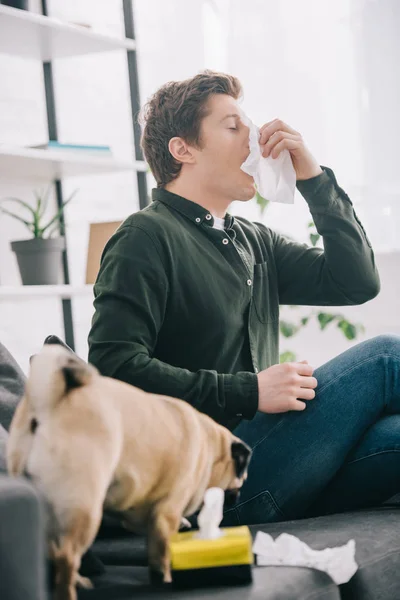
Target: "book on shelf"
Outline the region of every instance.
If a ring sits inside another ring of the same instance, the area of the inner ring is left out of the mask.
[[[37,145],[29,146],[29,148],[35,149],[52,150],[69,151],[76,152],[89,153],[99,155],[112,155],[112,151],[110,146],[106,145],[95,145],[77,144],[63,143],[51,140],[45,143]]]

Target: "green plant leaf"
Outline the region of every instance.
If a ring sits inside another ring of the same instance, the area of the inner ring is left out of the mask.
[[[315,227],[315,225],[313,221],[312,221],[308,223],[308,228],[313,227]]]
[[[309,321],[310,317],[304,317],[301,319],[301,323],[303,326],[307,325],[308,321]]]
[[[55,222],[51,228],[47,231],[47,237],[50,238],[53,234],[55,231],[59,229],[59,223],[57,222]],[[40,237],[42,237],[41,235]]]
[[[315,246],[320,238],[321,236],[319,234],[315,234],[311,233],[310,235],[310,239],[313,246]]]
[[[322,330],[324,330],[328,324],[340,316],[327,313],[320,312],[317,316],[318,321],[319,321],[321,331]]]
[[[40,226],[40,214],[41,196],[34,191],[34,193],[36,200],[36,208],[34,216],[33,229],[34,236],[35,238],[40,237],[40,232],[39,234]]]
[[[17,215],[14,213],[3,208],[0,208],[1,212],[18,220],[28,227],[31,231],[33,225],[31,222],[27,221],[18,215]]]
[[[264,199],[259,193],[257,190],[255,195],[257,204],[260,206],[261,210],[261,214],[263,214],[265,210],[268,206],[269,202],[269,200]]]
[[[35,210],[26,202],[21,199],[13,197],[6,197],[8,198],[4,198],[1,202],[7,201],[11,201],[16,202],[20,204],[30,211],[32,215],[35,215]]]
[[[36,209],[32,208],[29,204],[18,198],[6,198],[0,202],[0,212],[1,212],[18,220],[24,224],[35,238],[43,238],[45,232],[49,230],[51,226],[60,221],[64,208],[74,197],[78,190],[76,189],[62,204],[52,219],[45,226],[41,226],[41,219],[46,208],[51,189],[50,185],[45,193],[34,191],[34,193],[36,200]],[[1,206],[1,203],[8,200],[16,202],[25,208],[29,210],[32,215],[32,220],[29,221],[10,211]]]
[[[40,212],[42,198],[42,196],[35,191],[34,190],[34,194],[36,199],[36,212],[39,218]]]
[[[341,319],[338,323],[337,325],[339,329],[341,329],[347,339],[351,340],[355,339],[355,338],[357,334],[357,330],[355,326],[346,320],[345,319]]]
[[[280,363],[290,362],[294,362],[296,361],[296,357],[297,355],[291,351],[285,351],[280,354],[280,359],[279,357]]]
[[[41,229],[41,236],[39,237],[43,237],[43,235],[47,229],[57,221],[60,221],[62,215],[65,207],[73,198],[76,194],[78,190],[75,190],[65,202],[64,202],[55,215],[50,221],[47,225],[42,228]]]
[[[38,210],[39,220],[43,217],[46,210],[47,209],[48,201],[52,187],[52,185],[49,185],[49,186],[44,194],[44,196],[42,193],[38,194],[35,193],[38,203]]]
[[[291,337],[297,333],[300,327],[292,323],[282,320],[281,320],[279,324],[281,334],[285,337]]]

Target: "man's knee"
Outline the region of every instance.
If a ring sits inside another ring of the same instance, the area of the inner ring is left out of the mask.
[[[390,355],[398,355],[400,358],[400,336],[395,334],[380,334],[380,335],[373,337],[370,341],[376,349],[377,354],[378,353]]]

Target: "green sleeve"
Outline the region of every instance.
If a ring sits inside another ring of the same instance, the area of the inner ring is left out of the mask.
[[[253,418],[258,406],[258,386],[257,377],[254,373],[220,374],[215,371],[202,369],[195,372],[173,366],[157,359],[154,355],[158,335],[167,310],[167,303],[171,300],[167,272],[163,263],[160,245],[155,237],[137,226],[125,225],[120,228],[109,241],[103,252],[100,269],[94,288],[94,303],[95,311],[89,336],[89,362],[95,365],[102,374],[124,381],[148,392],[162,394],[182,399],[219,422],[223,422],[240,414],[245,418]],[[180,343],[175,338],[171,343]]]
[[[277,272],[280,304],[315,305],[326,306],[361,304],[377,296],[380,290],[380,281],[371,244],[354,210],[351,200],[338,185],[332,170],[323,166],[324,172],[311,179],[297,182],[297,187],[307,202],[318,233],[322,236],[323,249],[295,242],[275,232],[271,232]]]

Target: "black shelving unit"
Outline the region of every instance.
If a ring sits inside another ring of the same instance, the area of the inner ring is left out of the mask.
[[[130,99],[135,155],[135,159],[142,161],[143,156],[140,144],[140,125],[137,118],[140,110],[140,98],[138,76],[137,55],[136,50],[127,50],[127,61],[129,81]],[[50,140],[58,140],[57,123],[57,116],[55,100],[52,65],[51,61],[43,62],[43,69],[47,115],[48,133]],[[64,298],[62,302],[63,317],[65,340],[70,347],[75,350],[75,342],[71,298]],[[135,40],[133,0],[123,0],[124,29],[126,38]],[[148,204],[146,173],[142,171],[136,171],[140,209]],[[62,260],[64,284],[70,284],[68,261],[68,248],[66,243]],[[54,180],[57,207],[61,207],[63,203],[62,180]],[[48,16],[47,0],[41,0],[42,6],[42,15]],[[65,225],[63,214],[60,223],[60,235],[65,235]]]

